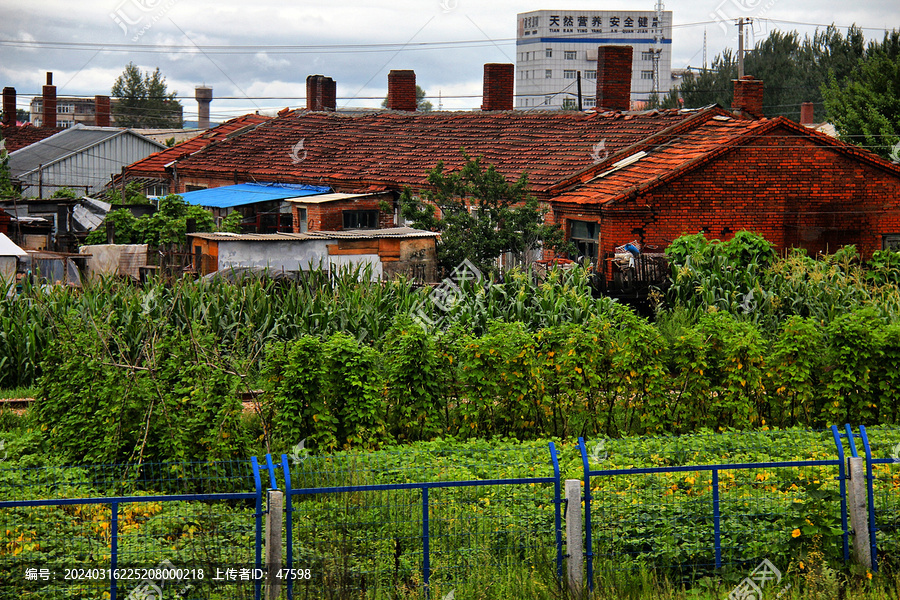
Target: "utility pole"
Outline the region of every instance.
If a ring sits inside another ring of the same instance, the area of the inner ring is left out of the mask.
[[[752,19],[744,19],[743,17],[738,20],[739,37],[738,35],[738,80],[744,76],[744,24],[752,24]]]
[[[704,29],[703,53],[703,73],[707,70],[708,65],[707,64],[707,32],[705,27]]]
[[[655,8],[657,21],[657,29],[654,33],[654,41],[652,49],[653,67],[653,77],[652,92],[656,94],[658,99],[660,91],[660,83],[659,64],[661,56],[663,41],[663,19],[664,5],[663,0],[658,0]]]
[[[582,104],[582,91],[581,76],[581,72],[579,69],[577,72],[577,109],[580,113],[583,109]]]

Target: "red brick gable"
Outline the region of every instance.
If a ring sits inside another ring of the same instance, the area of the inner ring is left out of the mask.
[[[128,166],[126,170],[126,175],[135,177],[160,176],[166,176],[165,166],[174,161],[187,157],[211,144],[225,140],[234,135],[240,135],[242,130],[247,130],[272,118],[254,114],[248,114],[227,121],[193,138],[184,141],[170,148],[155,153]]]
[[[809,157],[812,147],[821,147],[852,159],[847,167],[852,167],[855,161],[861,161],[900,178],[900,166],[893,164],[862,148],[836,140],[831,137],[798,125],[783,117],[754,121],[714,116],[693,129],[685,131],[672,140],[657,146],[645,144],[643,148],[634,147],[592,170],[585,183],[554,198],[555,202],[564,203],[602,205],[650,193],[653,189],[696,169],[724,154],[739,148],[763,143],[767,146],[781,146],[781,151],[776,151],[778,162],[786,168],[792,168],[796,163],[793,159]],[[627,166],[616,168],[615,162],[635,155],[643,149],[647,154]],[[737,161],[733,166],[735,179],[739,179],[748,172]]]
[[[245,135],[207,148],[178,162],[177,169],[182,180],[230,181],[251,180],[331,185],[339,190],[360,190],[370,186],[400,187],[425,185],[426,173],[442,159],[448,171],[462,166],[461,147],[471,156],[481,156],[508,179],[516,179],[525,171],[537,196],[546,196],[552,185],[593,167],[596,161],[619,151],[704,112],[669,110],[643,113],[541,111],[397,113],[392,111],[354,115],[289,110]]]

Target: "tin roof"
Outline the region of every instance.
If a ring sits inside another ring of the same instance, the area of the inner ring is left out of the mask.
[[[329,187],[295,184],[257,183],[246,183],[194,191],[181,194],[182,198],[189,204],[213,208],[228,208],[269,201],[278,201],[322,194],[331,191]]]

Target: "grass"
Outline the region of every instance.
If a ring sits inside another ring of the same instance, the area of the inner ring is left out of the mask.
[[[37,393],[37,386],[20,386],[7,389],[0,389],[0,399],[11,399],[34,398]]]

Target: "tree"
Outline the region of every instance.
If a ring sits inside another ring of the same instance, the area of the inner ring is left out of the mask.
[[[426,175],[430,189],[420,190],[416,196],[409,188],[405,189],[400,199],[402,214],[414,227],[441,232],[441,238],[437,248],[438,259],[442,266],[449,268],[455,267],[467,259],[485,272],[494,270],[494,261],[504,252],[512,252],[522,259],[528,251],[543,247],[562,252],[570,250],[559,227],[544,223],[545,210],[529,192],[527,176],[524,172],[515,183],[510,183],[491,165],[484,168],[480,157],[471,158],[463,149],[461,154],[467,163],[458,171],[447,173],[442,160]]]
[[[422,112],[429,112],[433,110],[433,104],[429,101],[425,100],[426,92],[418,85],[416,85],[417,111]],[[386,96],[381,105],[382,109],[387,107],[388,98]]]
[[[198,206],[187,204],[180,195],[172,194],[160,199],[158,210],[153,214],[137,218],[126,208],[109,211],[103,224],[88,235],[85,244],[106,244],[106,223],[111,222],[114,227],[115,242],[120,244],[145,243],[156,247],[166,245],[177,245],[186,243],[186,224],[188,219],[194,219],[197,232],[210,232],[214,230],[214,221],[212,213]]]
[[[112,103],[112,112],[117,126],[152,128],[179,128],[183,127],[181,103],[175,99],[176,92],[168,92],[165,80],[158,68],[152,72],[143,73],[137,66],[130,62],[122,73],[116,80],[112,88],[112,96],[119,101]]]
[[[865,57],[859,60],[851,75],[842,81],[832,74],[823,88],[826,109],[842,140],[859,144],[886,158],[897,159],[900,149],[892,150],[900,140],[900,52],[900,32],[894,31],[886,34],[882,43],[873,42],[869,44]]]
[[[864,35],[856,25],[849,29],[846,36],[832,25],[823,31],[816,31],[812,37],[801,38],[797,32],[774,31],[745,55],[745,73],[763,81],[765,86],[763,109],[765,116],[772,117],[782,115],[799,120],[800,103],[808,101],[821,108],[823,101],[821,88],[832,72],[839,81],[848,75],[864,49]],[[733,93],[733,80],[737,78],[737,57],[729,48],[713,59],[712,67],[700,73],[690,73],[685,76],[679,88],[685,107],[696,108],[715,103],[726,108],[731,108]]]

